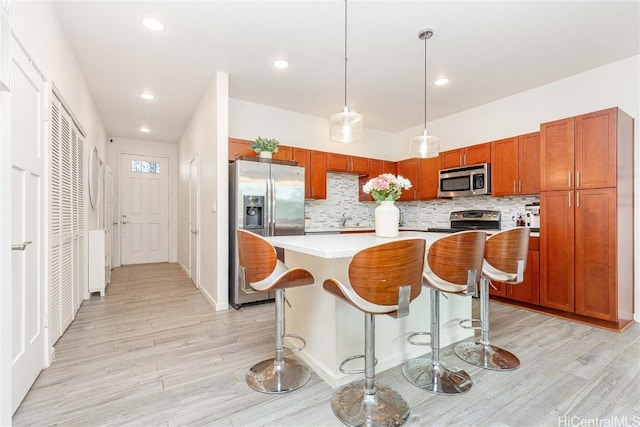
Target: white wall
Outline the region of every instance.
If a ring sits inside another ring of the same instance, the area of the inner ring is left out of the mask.
[[[640,226],[640,155],[640,151],[637,147],[640,140],[640,56],[634,56],[509,97],[428,123],[429,133],[439,137],[442,151],[454,148],[486,142],[539,130],[538,124],[616,106],[635,118],[634,128],[635,208],[634,213],[635,263],[635,320],[640,323]],[[404,144],[408,147],[409,137],[421,133],[423,126],[418,126],[396,134],[398,145]]]
[[[254,140],[259,136],[277,139],[282,145],[307,148],[316,150],[361,156],[372,158],[390,159],[398,155],[402,158],[402,153],[394,153],[393,146],[394,134],[369,128],[365,128],[364,138],[360,141],[349,144],[334,143],[329,140],[329,119],[300,113],[269,106],[231,98],[229,102],[229,136],[242,139]]]
[[[108,137],[106,163],[112,168],[115,199],[114,204],[114,221],[121,222],[120,202],[119,198],[120,192],[118,191],[120,158],[122,153],[149,155],[169,158],[169,174],[168,178],[169,186],[169,262],[175,262],[179,259],[177,253],[178,201],[178,145],[157,142],[113,137]],[[115,240],[112,250],[113,267],[121,266],[120,249],[120,237],[121,223],[113,229]]]
[[[178,203],[181,208],[178,213],[178,261],[187,267],[189,262],[189,162],[198,154],[200,159],[200,227],[201,250],[200,257],[200,289],[217,310],[228,309],[228,171],[227,167],[228,139],[227,121],[228,113],[228,74],[218,72],[205,92],[196,111],[181,138],[179,144],[179,194]]]
[[[29,54],[43,73],[48,81],[53,81],[86,133],[87,154],[96,146],[102,159],[106,158],[106,133],[103,125],[75,56],[60,27],[51,2],[39,2],[13,1],[11,5],[11,13],[12,29]],[[89,229],[95,229],[98,225],[98,211],[91,208],[87,199]],[[85,181],[84,193],[88,196],[88,187]]]

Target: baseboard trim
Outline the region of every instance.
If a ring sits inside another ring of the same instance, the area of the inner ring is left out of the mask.
[[[202,286],[200,287],[199,288],[200,292],[204,295],[205,299],[210,303],[215,310],[216,311],[222,311],[230,309],[228,303],[218,303]]]

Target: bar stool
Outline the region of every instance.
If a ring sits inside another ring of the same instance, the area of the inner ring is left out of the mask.
[[[333,393],[331,404],[334,414],[347,426],[399,426],[405,423],[409,416],[410,408],[399,393],[387,387],[375,385],[375,329],[374,316],[384,314],[403,317],[409,314],[409,303],[420,294],[426,242],[422,239],[404,239],[381,244],[359,251],[350,262],[348,273],[350,282],[344,284],[334,278],[327,279],[322,286],[326,291],[344,300],[365,314],[365,355],[353,356],[343,361],[340,366],[340,371],[344,373],[365,373],[365,379],[342,386]],[[345,370],[344,365],[349,361],[364,357],[364,370]]]
[[[402,372],[406,379],[417,387],[437,394],[452,395],[464,393],[472,387],[472,381],[468,373],[454,366],[440,361],[439,318],[440,303],[439,299],[441,292],[466,296],[475,294],[477,287],[477,279],[482,267],[486,234],[478,231],[466,231],[453,234],[439,239],[430,246],[423,276],[424,285],[430,288],[431,328],[431,333],[420,332],[410,335],[407,340],[413,345],[431,345],[431,359],[425,357],[410,360],[403,365]],[[416,336],[430,335],[430,343],[414,342]]]
[[[301,351],[306,345],[305,340],[301,337],[291,334],[284,334],[284,314],[285,288],[314,284],[314,278],[308,271],[301,268],[295,268],[289,269],[285,264],[278,260],[275,249],[270,243],[260,236],[244,230],[237,230],[237,235],[240,272],[239,277],[257,291],[262,292],[276,291],[275,303],[276,307],[276,331],[275,335],[276,347],[275,358],[264,360],[252,366],[246,376],[246,382],[254,390],[265,393],[285,393],[298,389],[309,381],[311,373],[309,368],[296,359],[283,357],[283,347],[295,351]],[[302,344],[299,348],[283,344],[284,337],[291,337],[300,340]]]
[[[486,243],[480,290],[480,319],[465,319],[460,322],[461,326],[468,329],[481,329],[481,337],[479,342],[465,342],[457,344],[454,349],[455,353],[463,360],[474,365],[493,370],[512,370],[520,367],[520,361],[515,355],[508,351],[490,344],[489,332],[489,287],[491,279],[511,285],[522,283],[527,259],[530,229],[522,227],[518,227],[496,233],[489,237]],[[473,322],[479,322],[481,326],[473,326]]]

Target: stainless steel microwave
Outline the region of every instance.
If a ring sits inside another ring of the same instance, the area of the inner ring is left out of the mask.
[[[451,197],[481,195],[487,195],[491,193],[491,168],[489,163],[481,164],[467,166],[440,170],[439,175],[438,197]]]

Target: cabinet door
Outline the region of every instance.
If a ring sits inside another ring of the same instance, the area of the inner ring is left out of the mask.
[[[518,137],[518,180],[518,190],[519,194],[538,194],[540,191],[540,132],[530,133],[531,134],[522,135]]]
[[[540,305],[569,312],[574,312],[574,198],[574,192],[570,190],[546,192],[541,193],[540,198],[541,213],[540,218]]]
[[[333,172],[349,172],[349,156],[340,154],[332,153],[326,153],[326,170]]]
[[[573,178],[574,164],[574,139],[575,131],[574,126],[575,122],[574,118],[568,118],[562,120],[541,124],[540,139],[540,191],[564,190],[573,188],[574,176]]]
[[[404,201],[411,200],[415,200],[416,196],[416,187],[418,182],[417,177],[418,163],[418,159],[413,158],[398,162],[398,175],[408,179],[411,182],[412,186],[409,190],[403,190],[402,194],[399,200]]]
[[[576,191],[575,226],[575,313],[610,321],[617,321],[616,256],[616,190],[611,188]]]
[[[614,108],[575,117],[575,189],[616,187],[616,124],[617,110]]]
[[[416,190],[416,198],[419,200],[437,199],[438,182],[439,176],[440,159],[436,157],[437,158],[422,159],[418,159]]]
[[[327,170],[326,161],[326,153],[312,150],[310,153],[310,198],[317,199],[326,199],[327,195],[326,188],[326,174]]]
[[[493,280],[489,286],[489,294],[497,296],[504,297],[506,296],[506,290],[509,285],[506,285],[505,283],[494,281]],[[492,284],[493,286],[490,285]]]
[[[457,167],[464,165],[463,164],[464,148],[459,149],[451,150],[440,153],[439,157],[441,161],[441,169],[445,169]]]
[[[308,149],[296,148],[292,148],[292,159],[298,163],[298,166],[305,167],[305,198],[311,198],[311,175],[310,152]]]
[[[539,252],[529,250],[527,258],[527,264],[523,282],[517,285],[507,285],[506,297],[510,299],[537,305],[539,304]]]
[[[487,163],[491,162],[491,143],[484,143],[471,146],[469,146],[464,149],[463,162],[464,165],[471,165]]]
[[[349,160],[350,162],[350,172],[356,173],[360,175],[369,175],[369,159],[361,157],[350,156]]]
[[[398,174],[397,169],[397,162],[385,161],[383,161],[382,169],[382,173],[390,173],[394,175]]]
[[[378,176],[383,173],[383,161],[375,159],[369,159],[369,171],[367,176],[359,176],[359,201],[363,202],[366,201],[373,201],[372,196],[363,192],[361,188],[365,185],[367,181]]]
[[[491,143],[491,192],[492,196],[506,196],[518,194],[518,139],[514,137],[506,139],[495,141]]]
[[[257,154],[249,147],[252,143],[251,141],[233,138],[229,138],[228,143],[228,160],[232,161],[241,156],[246,156],[255,157]]]
[[[280,146],[277,148],[279,148],[278,152],[273,154],[273,159],[284,160],[285,160],[289,161],[293,159],[293,148],[288,146]]]

